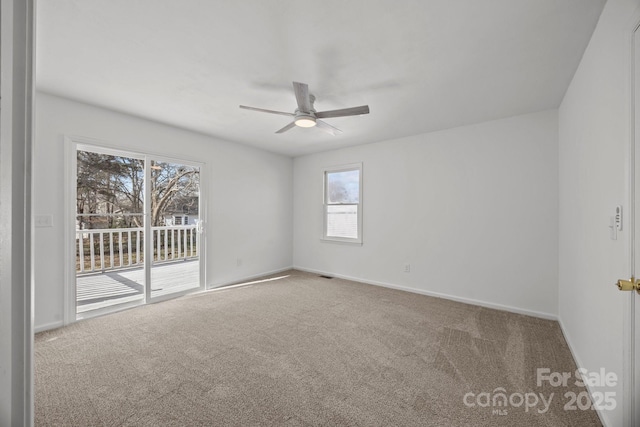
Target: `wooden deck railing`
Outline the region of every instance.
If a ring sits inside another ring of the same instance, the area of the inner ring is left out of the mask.
[[[144,228],[115,228],[113,229],[94,229],[76,230],[76,273],[85,273],[112,270],[137,266],[142,266],[144,262]],[[151,227],[153,256],[152,260],[154,264],[159,262],[185,260],[199,256],[197,227],[193,225],[185,226],[167,226]]]

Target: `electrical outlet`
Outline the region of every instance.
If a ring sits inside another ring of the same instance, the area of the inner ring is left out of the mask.
[[[409,263],[405,263],[404,266],[404,270],[403,268],[404,273],[410,273],[411,271],[411,265]]]

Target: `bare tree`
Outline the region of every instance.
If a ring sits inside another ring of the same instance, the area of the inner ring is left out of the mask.
[[[119,156],[108,155],[79,150],[77,160],[77,198],[76,202],[79,224],[81,228],[141,227],[143,219],[144,193],[144,164],[142,160]],[[199,168],[192,167],[163,162],[152,162],[150,173],[151,179],[150,187],[151,217],[151,224],[155,226],[164,225],[164,219],[169,211],[176,211],[185,206],[197,207],[199,184]],[[98,214],[92,216],[82,214]],[[118,217],[118,213],[124,214]]]
[[[162,225],[169,207],[173,207],[174,212],[181,209],[181,203],[193,203],[194,197],[198,195],[199,181],[199,172],[198,168],[172,164],[170,163],[156,163],[151,168],[151,205],[152,225]]]

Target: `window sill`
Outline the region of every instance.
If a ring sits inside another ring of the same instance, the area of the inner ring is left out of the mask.
[[[320,241],[327,243],[333,243],[346,245],[355,246],[362,246],[363,244],[364,243],[360,240],[345,239],[337,238],[325,237],[321,237]]]

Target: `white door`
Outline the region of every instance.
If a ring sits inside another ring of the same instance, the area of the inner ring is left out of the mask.
[[[78,145],[76,150],[75,199],[75,307],[76,319],[109,311],[113,308],[144,302],[144,259],[143,242],[147,235],[144,231],[144,156],[130,153],[116,152],[98,147]]]
[[[633,214],[631,218],[633,270],[635,276],[640,276],[640,28],[636,27],[633,37],[633,77],[632,82],[634,89],[633,115],[634,121],[634,137],[631,173],[632,196],[633,200],[632,206]],[[625,400],[630,406],[628,413],[630,424],[634,426],[640,425],[640,289],[636,292],[629,292],[628,308],[630,329],[627,335],[629,341],[627,345],[628,359],[628,377],[632,380],[631,385],[627,390],[631,395]]]
[[[204,249],[203,220],[201,201],[202,169],[201,165],[168,159],[153,158],[147,159],[146,182],[150,183],[145,194],[147,223],[145,223],[145,231],[150,237],[146,243],[149,247],[145,252],[151,255],[147,258],[148,276],[146,293],[148,301],[157,301],[202,288],[204,283],[201,261]]]

